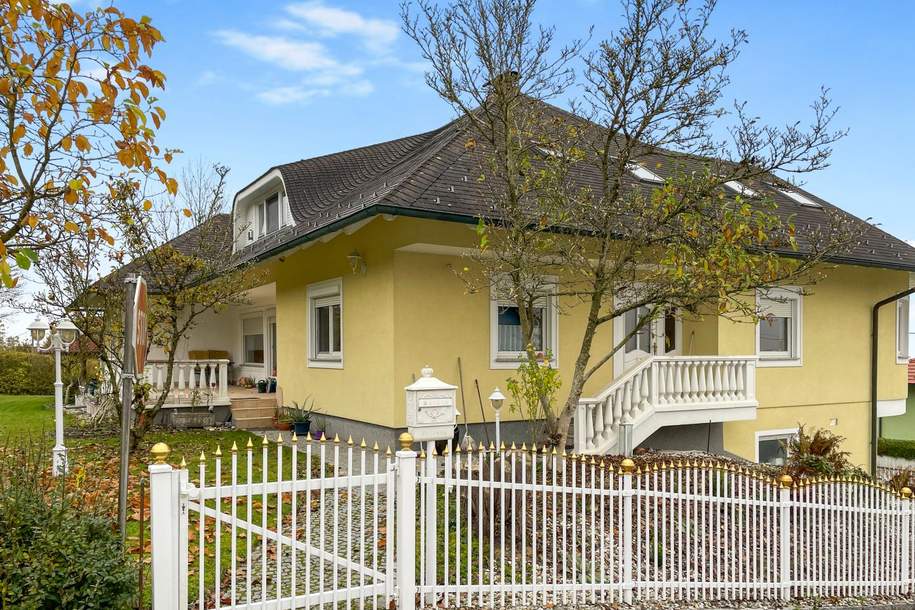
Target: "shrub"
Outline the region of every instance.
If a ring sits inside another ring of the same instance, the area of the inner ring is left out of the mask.
[[[915,460],[915,441],[909,440],[885,439],[881,438],[878,442],[878,451],[879,455],[910,460]]]
[[[27,395],[45,395],[53,393],[54,373],[53,355],[10,349],[0,349],[0,394]]]
[[[799,425],[798,434],[786,443],[788,455],[785,466],[785,471],[795,479],[819,476],[862,475],[866,474],[849,462],[849,452],[840,449],[845,438],[824,429],[814,429],[809,433],[803,425]]]
[[[51,463],[48,454],[26,446],[15,450],[0,449],[5,458],[0,461],[0,607],[30,610],[60,609],[108,609],[129,608],[136,591],[134,569],[128,562],[112,524],[96,504],[79,491],[67,486],[67,479],[50,479],[44,465]]]

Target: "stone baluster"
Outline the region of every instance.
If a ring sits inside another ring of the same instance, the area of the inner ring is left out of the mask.
[[[228,361],[222,360],[219,364],[219,377],[218,381],[219,385],[219,391],[218,395],[220,399],[228,399]]]
[[[726,395],[722,377],[722,368],[723,364],[720,360],[716,362],[712,362],[710,366],[713,370],[713,400],[716,402],[722,402],[726,397]]]
[[[598,440],[602,439],[605,427],[604,414],[606,401],[600,401],[593,405],[593,423],[592,427],[593,431],[591,438],[592,440],[591,445],[593,446],[597,444]],[[589,421],[592,419],[590,416]]]
[[[702,365],[705,373],[706,381],[706,402],[715,402],[717,399],[717,392],[718,388],[715,382],[714,373],[714,362],[708,361],[704,361]]]

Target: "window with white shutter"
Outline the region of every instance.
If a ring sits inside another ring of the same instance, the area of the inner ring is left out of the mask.
[[[308,366],[319,368],[343,368],[343,309],[342,278],[330,280],[309,285],[306,290],[307,294],[309,323]]]
[[[760,318],[757,324],[757,352],[762,366],[787,365],[796,366],[801,364],[802,316],[802,297],[798,289],[791,288],[778,288],[758,292],[757,305]]]

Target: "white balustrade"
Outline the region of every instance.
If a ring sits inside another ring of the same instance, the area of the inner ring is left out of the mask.
[[[229,404],[228,390],[228,359],[202,359],[196,360],[186,359],[176,360],[174,360],[170,386],[168,390],[170,403]],[[146,363],[144,380],[152,386],[151,394],[156,397],[166,390],[168,367],[167,361],[153,360]]]
[[[575,417],[575,447],[578,452],[594,450],[614,443],[624,417],[637,426],[658,411],[682,411],[733,406],[755,405],[755,380],[756,358],[745,356],[673,356],[669,357],[650,357],[628,371],[595,397],[580,400]]]

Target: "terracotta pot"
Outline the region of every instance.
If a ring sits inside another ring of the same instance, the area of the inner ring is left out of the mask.
[[[274,425],[275,429],[281,431],[287,431],[292,428],[292,424],[289,422],[275,422]]]

